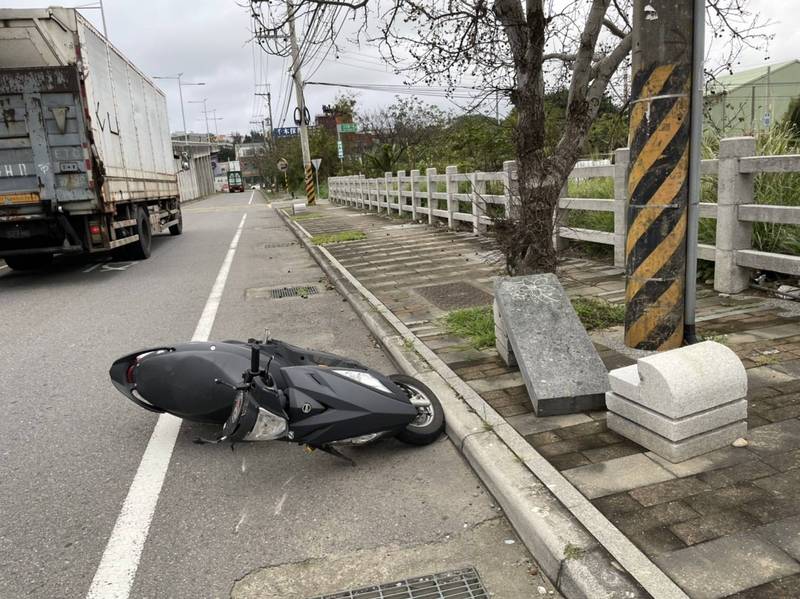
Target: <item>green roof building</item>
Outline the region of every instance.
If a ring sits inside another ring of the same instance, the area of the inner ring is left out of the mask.
[[[792,99],[800,97],[800,59],[745,70],[729,75],[721,76],[710,85],[705,97],[705,128],[714,130],[723,137],[731,137],[743,135],[754,135],[785,119]]]

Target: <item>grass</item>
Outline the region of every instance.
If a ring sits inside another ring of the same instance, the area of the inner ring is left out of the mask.
[[[609,177],[599,177],[590,179],[570,180],[568,184],[568,196],[576,198],[614,199],[614,186],[613,179]],[[582,228],[610,232],[614,231],[614,213],[577,210],[568,210],[566,218],[565,226],[573,228]]]
[[[300,221],[311,220],[323,217],[325,215],[321,212],[302,212],[291,217],[293,221]]]
[[[451,334],[468,339],[472,348],[481,349],[495,346],[495,335],[492,307],[486,307],[470,308],[452,311],[445,315],[443,321],[445,330]]]
[[[453,311],[444,316],[443,321],[444,329],[450,334],[467,339],[472,347],[476,349],[482,349],[494,346],[496,341],[492,307],[486,307],[469,308]],[[621,304],[613,304],[604,300],[590,297],[578,297],[570,300],[576,313],[587,331],[612,327],[624,323],[625,307]]]
[[[622,324],[624,323],[625,307],[623,304],[614,304],[601,299],[589,297],[578,297],[571,300],[573,307],[585,328],[589,331],[596,329],[603,329]]]
[[[361,240],[367,238],[366,234],[360,231],[352,230],[340,232],[316,235],[312,237],[311,242],[316,245],[321,245]]]

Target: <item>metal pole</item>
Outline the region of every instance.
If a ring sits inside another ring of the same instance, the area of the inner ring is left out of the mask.
[[[100,9],[103,26],[103,30],[104,36],[107,40],[108,38],[107,27],[104,9],[103,0],[99,0]]]
[[[185,117],[184,104],[182,93],[182,83],[181,81],[182,73],[179,73],[177,77],[178,84],[179,90],[179,95],[181,107],[182,123],[184,131],[184,141],[188,143],[188,133],[186,125]]]
[[[703,115],[703,104],[705,33],[705,7],[704,0],[694,0],[693,23],[692,84],[690,126],[689,175],[688,187],[689,199],[687,210],[686,260],[684,318],[684,343],[689,344],[697,343],[696,325],[697,262],[698,246],[699,208],[701,189],[701,158]]]
[[[294,18],[294,8],[291,0],[287,0],[287,5],[292,61],[292,77],[294,81],[296,99],[300,115],[300,137],[305,176],[305,186],[308,205],[315,205],[315,191],[314,187],[307,126],[305,118],[306,109],[303,90],[303,82],[301,72],[301,63],[298,44],[296,38]]]
[[[630,168],[628,178],[628,232],[626,242],[626,295],[625,342],[629,347],[648,350],[666,350],[680,347],[684,337],[686,262],[686,244],[691,104],[693,0],[635,0],[633,17],[633,76],[630,123]]]

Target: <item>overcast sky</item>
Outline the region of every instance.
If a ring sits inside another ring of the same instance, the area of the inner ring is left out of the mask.
[[[264,98],[255,98],[253,94],[257,83],[271,84],[275,127],[281,125],[280,118],[286,105],[286,62],[280,58],[268,57],[258,50],[254,72],[253,45],[247,42],[251,35],[249,12],[233,0],[104,0],[109,35],[111,42],[148,75],[173,75],[183,71],[185,82],[204,81],[204,87],[184,87],[184,101],[206,99],[209,110],[216,109],[218,132],[245,131],[251,129],[250,120],[265,116]],[[375,50],[345,46],[346,52],[337,59],[331,55],[312,77],[304,73],[307,79],[342,83],[399,84],[403,79],[382,65]],[[793,19],[793,9],[800,9],[800,0],[749,0],[749,6],[774,22],[775,40],[770,49],[770,63],[800,58],[800,31]],[[338,93],[337,88],[308,86],[306,90],[307,103],[312,115],[320,112],[323,104],[332,102]],[[160,85],[167,95],[172,130],[182,130],[177,84],[173,81],[161,81]],[[372,108],[393,102],[393,93],[360,91],[357,99],[362,106]],[[186,103],[187,128],[194,131],[205,131],[201,104]],[[46,0],[1,0],[0,6],[26,8],[47,6]],[[750,52],[742,56],[743,67],[764,64],[764,55]],[[83,13],[102,31],[99,10],[87,10]],[[424,98],[447,108],[456,108],[445,99]],[[291,109],[284,124],[292,126]]]

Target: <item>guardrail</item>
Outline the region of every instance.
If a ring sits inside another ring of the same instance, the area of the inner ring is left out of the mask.
[[[751,269],[766,270],[800,276],[800,256],[757,251],[752,248],[752,231],[754,222],[800,224],[800,206],[756,204],[754,200],[754,176],[759,173],[800,172],[800,155],[778,156],[756,156],[755,138],[742,137],[721,140],[719,159],[702,160],[702,175],[719,177],[717,203],[700,203],[700,218],[716,219],[716,245],[698,244],[699,259],[716,262],[714,289],[725,293],[739,293],[748,287]],[[384,177],[369,179],[361,175],[328,178],[330,202],[366,210],[409,215],[413,220],[426,219],[429,224],[442,223],[453,229],[460,223],[468,223],[476,234],[483,234],[496,216],[507,216],[512,209],[517,182],[516,161],[506,161],[501,172],[459,173],[456,166],[448,166],[442,175],[434,167],[421,171],[386,173]],[[614,198],[573,198],[564,193],[559,201],[556,222],[563,223],[569,210],[614,213],[614,228],[612,232],[558,225],[553,238],[559,248],[572,239],[614,246],[614,261],[617,266],[624,266],[626,238],[628,149],[617,149],[613,165],[580,167],[573,170],[569,179],[614,178]]]

